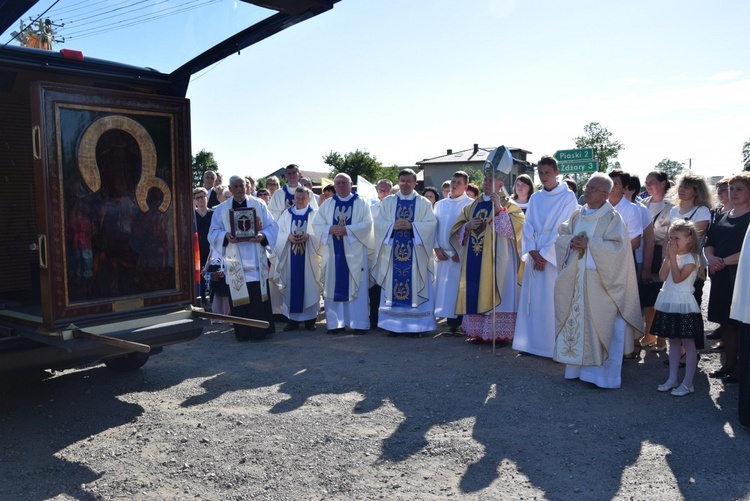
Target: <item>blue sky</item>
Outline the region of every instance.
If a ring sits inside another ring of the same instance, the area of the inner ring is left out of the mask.
[[[664,157],[692,164],[694,169],[709,176],[741,170],[741,144],[750,138],[749,2],[721,0],[710,2],[661,0],[618,2],[579,0],[343,0],[329,12],[280,33],[193,77],[188,93],[192,106],[193,151],[213,151],[222,172],[260,176],[292,162],[306,170],[327,170],[321,157],[329,151],[367,150],[384,163],[406,165],[453,150],[504,144],[532,151],[531,160],[574,146],[572,138],[583,133],[583,125],[596,120],[609,129],[625,146],[619,157],[624,169],[644,174]],[[170,71],[193,55],[222,30],[239,29],[250,17],[238,17],[239,7],[226,0],[208,16],[197,10],[177,24],[179,35],[173,38],[160,31],[162,44],[141,45],[130,35],[126,45],[92,37],[64,45],[92,55]],[[154,35],[154,29],[142,24],[145,35]]]

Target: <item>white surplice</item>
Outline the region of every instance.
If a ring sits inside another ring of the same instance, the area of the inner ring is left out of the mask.
[[[543,190],[536,192],[530,198],[522,231],[522,259],[525,265],[512,349],[540,356],[552,358],[555,345],[555,336],[554,287],[558,271],[555,252],[555,241],[558,235],[557,229],[564,222],[579,208],[574,193],[570,191],[565,183],[560,183],[550,191]],[[534,260],[528,253],[533,250],[538,251],[547,262],[543,271],[534,270]]]
[[[458,197],[442,199],[435,204],[434,211],[437,220],[436,241],[435,247],[440,249],[448,255],[449,259],[444,261],[436,260],[435,275],[435,306],[434,313],[436,317],[447,318],[456,318],[455,308],[458,289],[456,282],[461,273],[461,262],[454,262],[451,257],[458,253],[450,243],[451,229],[462,209],[473,202],[465,193]]]

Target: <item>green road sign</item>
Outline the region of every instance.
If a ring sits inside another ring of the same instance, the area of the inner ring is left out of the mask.
[[[554,158],[559,162],[571,162],[590,161],[594,159],[594,155],[593,148],[583,148],[581,149],[559,150],[554,154]]]
[[[561,174],[582,173],[592,173],[598,171],[598,162],[593,160],[591,161],[575,161],[561,162],[557,165]]]

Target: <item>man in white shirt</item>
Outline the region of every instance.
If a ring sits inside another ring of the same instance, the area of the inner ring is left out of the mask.
[[[609,195],[608,201],[621,216],[626,226],[631,243],[631,249],[635,250],[640,246],[643,230],[641,215],[639,209],[631,202],[624,197],[624,187],[628,186],[630,179],[630,175],[617,168],[608,174],[613,183],[613,187]]]

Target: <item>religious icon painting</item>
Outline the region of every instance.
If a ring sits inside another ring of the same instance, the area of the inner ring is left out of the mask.
[[[256,220],[256,212],[254,208],[246,207],[239,207],[231,210],[229,215],[230,217],[231,235],[238,241],[248,241],[256,235],[256,228],[255,224]]]

